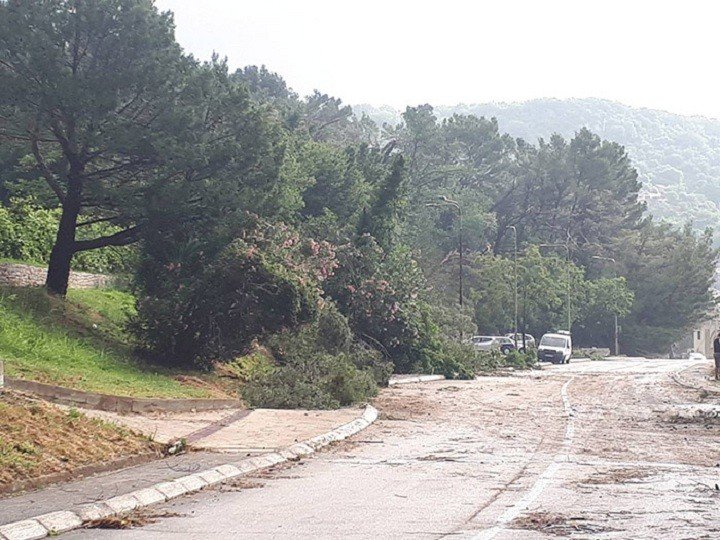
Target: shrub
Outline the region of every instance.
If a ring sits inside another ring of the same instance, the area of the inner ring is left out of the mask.
[[[472,345],[457,342],[448,340],[443,340],[441,344],[435,364],[434,371],[443,375],[449,379],[471,379],[475,377],[479,369],[479,363],[478,354]]]
[[[202,250],[177,253],[177,260],[166,260],[160,268],[150,252],[138,275],[138,286],[146,292],[138,301],[138,316],[134,328],[148,352],[170,363],[208,365],[212,360],[233,358],[246,349],[252,340],[290,329],[315,320],[320,299],[319,282],[332,270],[334,252],[329,244],[300,239],[299,235],[288,227],[260,223],[220,251],[212,260],[205,263]]]
[[[491,351],[477,352],[477,373],[486,372],[491,372],[497,370],[505,365],[505,356],[498,351],[495,350]]]
[[[243,387],[242,393],[246,401],[252,406],[280,408],[335,408],[364,401],[377,394],[378,383],[386,383],[393,366],[383,361],[379,354],[341,340],[348,348],[339,351],[337,342],[325,339],[320,330],[333,321],[332,326],[342,327],[341,315],[331,306],[324,306],[317,322],[299,329],[272,336],[268,341],[268,346],[275,356],[277,369],[251,381]]]
[[[327,303],[319,313],[318,322],[318,337],[319,345],[325,350],[331,353],[349,352],[352,345],[353,335],[347,320],[337,309],[334,305]]]
[[[370,372],[357,369],[349,360],[346,355],[333,356],[325,353],[315,353],[309,357],[293,358],[270,375],[252,381],[243,387],[243,396],[249,405],[256,407],[329,409],[360,402],[377,393],[377,387]]]
[[[477,372],[492,372],[504,367],[511,367],[515,369],[531,369],[535,367],[537,363],[536,352],[532,350],[525,353],[518,351],[510,351],[506,356],[499,351],[478,352]]]
[[[325,284],[324,290],[337,304],[341,312],[347,317],[351,330],[360,338],[383,353],[395,366],[397,372],[404,373],[429,370],[434,362],[437,351],[436,341],[439,335],[437,327],[432,321],[427,302],[421,297],[424,292],[425,282],[420,269],[407,250],[397,248],[388,253],[384,252],[371,236],[363,236],[356,246],[346,246],[338,252],[338,267]]]

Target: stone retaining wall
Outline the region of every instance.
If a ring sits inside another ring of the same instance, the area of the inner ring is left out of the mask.
[[[24,264],[14,263],[0,263],[0,285],[19,287],[37,286],[41,286],[45,284],[47,269],[43,267],[38,267]],[[83,289],[100,288],[110,286],[113,281],[113,277],[106,275],[81,272],[71,272],[69,282],[69,288]]]
[[[240,408],[241,404],[238,400],[228,399],[172,399],[136,398],[110,395],[88,392],[47,384],[5,377],[5,389],[33,394],[49,401],[83,408],[122,413],[171,412],[186,412]]]

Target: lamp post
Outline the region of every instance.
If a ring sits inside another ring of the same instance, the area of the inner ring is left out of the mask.
[[[506,228],[513,230],[514,236],[514,341],[517,349],[518,317],[518,265],[517,261],[518,245],[517,230],[514,225],[511,225]],[[525,337],[523,331],[523,348],[525,348]]]
[[[614,352],[615,356],[619,356],[619,335],[618,316],[617,301],[616,299],[614,309]],[[592,259],[609,261],[613,263],[614,277],[617,278],[617,262],[614,258],[610,257],[598,256],[591,256]]]
[[[569,333],[571,330],[571,294],[570,271],[569,267],[570,259],[570,249],[568,243],[563,244],[559,244],[539,244],[539,247],[561,247],[565,248],[567,253],[566,258],[567,265],[566,265],[567,299],[567,329]]]
[[[462,209],[460,203],[443,195],[438,197],[440,203],[427,203],[426,206],[431,207],[449,206],[455,209],[458,215],[459,229],[459,305],[462,311],[464,303],[463,299],[464,295],[463,284],[463,252],[464,248],[463,243],[463,222]],[[460,332],[460,339],[463,340],[463,332],[461,327]]]

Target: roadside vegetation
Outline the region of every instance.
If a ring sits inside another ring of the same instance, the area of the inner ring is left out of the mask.
[[[124,428],[95,419],[90,419],[74,409],[65,410],[28,399],[12,392],[0,393],[0,493],[10,488],[13,483],[55,474],[70,473],[85,465],[110,461],[139,454],[160,454],[161,446]]]
[[[547,140],[527,141],[504,134],[496,119],[456,114],[439,122],[430,104],[407,108],[398,124],[379,126],[333,97],[317,91],[303,98],[266,67],[248,66],[233,72],[219,56],[204,62],[184,53],[175,40],[171,13],[160,13],[151,0],[46,1],[0,2],[0,118],[0,198],[0,255],[48,263],[47,296],[5,295],[4,317],[20,331],[2,330],[11,373],[143,395],[193,395],[209,391],[203,387],[191,389],[171,376],[179,370],[221,374],[253,405],[288,407],[334,407],[370,399],[391,373],[439,373],[464,379],[495,366],[496,360],[477,354],[464,340],[476,333],[499,334],[516,329],[539,336],[550,330],[572,330],[575,343],[601,346],[611,344],[615,315],[622,324],[621,348],[628,353],[664,350],[715,306],[710,290],[718,255],[709,232],[701,234],[654,221],[639,198],[641,183],[623,147],[580,128],[570,140],[555,134]],[[70,267],[128,272],[134,299],[67,291]],[[79,301],[104,320],[96,329],[90,319],[75,324]],[[515,353],[497,364],[527,368],[533,360]],[[127,325],[116,324],[124,305],[131,313]],[[56,309],[66,318],[58,323],[43,317]]]

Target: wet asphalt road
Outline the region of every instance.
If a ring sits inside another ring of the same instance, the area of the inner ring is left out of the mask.
[[[514,376],[410,385],[387,390],[376,400],[381,419],[349,441],[309,459],[155,508],[147,525],[127,530],[82,530],[66,535],[70,538],[205,538],[561,538],[720,538],[720,467],[720,424],[669,422],[666,413],[679,405],[698,402],[713,403],[713,397],[677,385],[669,375],[694,364],[687,360],[637,360],[573,363]]]

